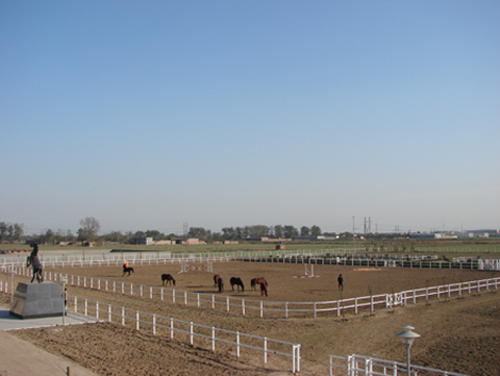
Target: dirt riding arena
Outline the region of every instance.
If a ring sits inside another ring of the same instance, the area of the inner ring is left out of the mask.
[[[233,331],[301,344],[301,375],[328,375],[328,355],[346,356],[356,354],[401,362],[405,362],[405,350],[396,335],[404,325],[412,325],[421,336],[412,347],[412,364],[472,375],[500,375],[500,295],[496,289],[432,300],[389,310],[378,308],[372,314],[366,309],[355,316],[351,310],[345,317],[338,317],[336,313],[322,313],[315,319],[312,314],[291,314],[287,319],[265,312],[262,319],[256,311],[247,311],[244,316],[239,309],[213,309],[208,305],[198,308],[195,303],[184,304],[166,299],[162,301],[143,296],[101,291],[87,288],[68,286],[68,294],[115,305]],[[158,287],[162,286],[161,275],[168,273],[176,279],[176,292],[183,291],[200,294],[214,294],[249,300],[263,300],[265,306],[270,302],[320,302],[396,292],[412,289],[497,277],[500,273],[463,270],[344,266],[314,265],[315,278],[293,278],[305,274],[305,265],[266,263],[229,262],[212,264],[213,272],[194,271],[179,274],[181,264],[151,265],[131,265],[135,271],[129,276],[122,276],[122,268],[117,266],[58,268],[45,270],[55,272]],[[117,319],[115,324],[105,323],[61,328],[18,331],[16,335],[46,348],[51,352],[69,357],[100,375],[238,375],[287,374],[291,371],[290,359],[270,355],[268,364],[263,364],[261,352],[242,351],[240,359],[235,356],[235,350],[231,345],[218,346],[214,353],[204,344],[191,346],[185,341],[171,340],[166,333],[154,336],[147,332],[136,332],[132,326],[122,327]],[[250,290],[250,279],[263,276],[268,282],[269,297],[261,297],[261,292]],[[231,277],[241,277],[245,285],[245,292],[232,291],[229,281]],[[224,291],[219,294],[213,279],[215,273],[224,279]],[[338,289],[337,276],[343,274],[344,291]]]

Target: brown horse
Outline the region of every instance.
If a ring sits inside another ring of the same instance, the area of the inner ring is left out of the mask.
[[[162,285],[165,285],[165,282],[168,287],[169,283],[171,286],[173,282],[174,287],[176,285],[176,281],[175,280],[172,276],[171,274],[162,274],[161,277],[162,281]]]
[[[217,274],[213,276],[214,283],[214,287],[217,287],[218,285],[218,281],[220,278],[221,277]]]
[[[219,293],[222,293],[224,290],[224,284],[223,279],[219,277],[217,283],[218,283],[218,287]]]
[[[261,277],[259,278],[253,278],[251,281],[251,288],[254,290],[256,290],[256,284],[260,284],[261,295],[269,296],[268,295],[268,284],[265,278]]]

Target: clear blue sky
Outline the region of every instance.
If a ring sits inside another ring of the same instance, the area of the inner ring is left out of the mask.
[[[182,233],[183,224],[219,231],[224,227],[252,225],[320,226],[323,231],[351,231],[354,217],[357,230],[362,231],[364,218],[371,218],[372,231],[451,229],[500,228],[500,1],[154,1],[4,1],[0,1],[0,221],[25,224],[26,233],[78,229],[81,218],[94,217],[101,223],[101,232],[151,230]]]

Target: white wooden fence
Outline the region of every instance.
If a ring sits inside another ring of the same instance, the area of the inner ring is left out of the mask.
[[[494,259],[454,258],[452,262],[434,261],[439,256],[431,255],[411,255],[390,257],[375,255],[367,259],[364,249],[336,250],[334,255],[331,250],[264,251],[190,254],[177,254],[173,258],[169,252],[150,252],[117,254],[113,253],[103,253],[99,255],[84,256],[80,255],[48,256],[41,254],[40,258],[44,267],[87,266],[116,266],[121,265],[126,261],[131,265],[147,265],[240,261],[280,263],[299,263],[303,264],[377,267],[398,267],[444,269],[496,270],[500,270],[500,260]],[[6,268],[25,265],[25,254],[0,257],[0,267]]]
[[[342,375],[349,376],[389,376],[408,375],[408,371],[407,364],[369,357],[362,356],[354,354],[346,357],[342,357],[331,355],[329,357],[329,376],[338,376]],[[425,371],[425,375],[460,376],[467,376],[463,374],[414,365],[410,365],[410,375],[417,376],[420,371]]]
[[[278,302],[246,299],[213,294],[196,293],[163,287],[152,286],[58,273],[49,271],[44,273],[46,281],[58,281],[62,278],[66,278],[68,284],[74,286],[161,300],[184,305],[195,305],[199,307],[225,310],[229,312],[238,312],[244,315],[251,315],[263,317],[285,317],[283,318],[310,316],[317,318],[318,314],[333,314],[337,316],[350,313],[372,312],[376,309],[392,309],[398,306],[403,306],[425,300],[426,302],[432,299],[449,299],[453,296],[459,296],[487,291],[491,289],[497,290],[500,283],[500,277],[448,284],[403,291],[389,294],[382,294],[344,299],[340,300],[315,302]],[[32,277],[32,269],[23,268],[10,268],[17,274]]]
[[[300,372],[300,344],[296,344],[264,337],[207,326],[177,319],[143,312],[87,299],[68,296],[68,311],[73,306],[74,312],[94,317],[99,320],[113,322],[117,320],[123,326],[133,324],[136,330],[150,330],[154,336],[161,330],[168,332],[171,339],[175,339],[173,334],[177,333],[176,338],[188,339],[190,345],[194,345],[194,337],[202,339],[196,345],[205,347],[208,343],[212,351],[216,351],[216,342],[232,345],[236,348],[236,356],[239,357],[241,348],[251,349],[262,352],[264,364],[268,364],[268,355],[272,354],[292,358],[292,373]]]

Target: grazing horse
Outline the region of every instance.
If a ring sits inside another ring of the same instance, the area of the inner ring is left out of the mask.
[[[128,276],[130,276],[130,273],[135,271],[134,270],[132,267],[128,267],[125,265],[123,265],[123,272],[122,277],[126,274],[128,273]]]
[[[171,285],[175,286],[176,285],[176,281],[175,280],[172,276],[171,274],[162,274],[161,277],[162,281],[162,285],[165,285],[165,280],[167,286],[170,282],[170,286]]]
[[[258,278],[253,278],[251,281],[251,288],[255,290],[256,290],[256,287],[254,287],[258,284],[260,284],[261,295],[264,295],[268,296],[268,288],[267,290],[268,285],[267,281],[262,277]]]
[[[43,267],[41,263],[38,258],[38,245],[35,243],[32,244],[33,249],[31,253],[27,258],[26,268],[27,267],[32,266],[33,270],[33,277],[30,283],[34,282],[35,277],[39,283],[44,281],[43,280]]]
[[[224,290],[224,284],[223,279],[219,277],[217,281],[219,293],[222,293]]]
[[[214,282],[214,287],[217,287],[218,285],[218,281],[220,278],[220,277],[217,273],[216,276],[215,274],[213,278]]]
[[[232,277],[231,279],[230,277],[230,282],[232,289],[233,292],[234,290],[234,285],[237,285],[237,289],[239,293],[240,287],[241,287],[243,293],[244,291],[244,285],[242,279],[238,277]]]

